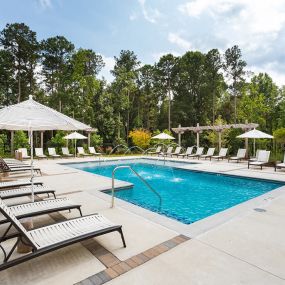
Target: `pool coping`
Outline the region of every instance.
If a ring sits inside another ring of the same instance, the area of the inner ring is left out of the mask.
[[[237,219],[249,214],[252,211],[266,211],[266,206],[273,200],[284,194],[285,196],[285,185],[281,186],[254,198],[248,200],[224,210],[202,219],[191,224],[185,224],[174,219],[152,211],[126,201],[119,198],[115,197],[115,206],[120,207],[120,208],[151,221],[176,232],[192,238],[196,237],[233,219]],[[176,168],[188,171],[192,171],[205,173],[244,178],[283,183],[285,182],[281,180],[276,180],[239,175],[234,173],[230,174],[205,170],[190,169],[176,166]],[[103,185],[85,191],[111,204],[111,196],[103,192],[107,191],[112,189]],[[101,176],[101,175],[78,169],[75,170],[86,173],[90,175]],[[120,190],[126,187],[131,187],[131,185],[127,185],[124,187],[121,183],[119,187],[115,187],[115,190]],[[62,163],[61,165],[67,166],[75,163]],[[131,183],[121,180],[114,179],[116,181],[131,184]],[[122,160],[135,160],[130,158],[119,159]],[[107,160],[110,161],[117,161],[118,159]],[[111,177],[105,177],[111,181]],[[134,158],[138,160],[142,158]],[[77,162],[81,164],[85,162]],[[175,161],[178,162],[182,161]]]

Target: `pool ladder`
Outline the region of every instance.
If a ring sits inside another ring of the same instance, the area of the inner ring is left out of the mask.
[[[115,195],[115,174],[118,169],[129,169],[145,184],[148,188],[149,189],[159,198],[159,207],[161,207],[162,200],[161,196],[146,180],[137,172],[130,166],[126,165],[122,165],[114,168],[112,172],[112,193],[111,208],[115,207],[114,206],[114,202],[115,198],[114,193]]]

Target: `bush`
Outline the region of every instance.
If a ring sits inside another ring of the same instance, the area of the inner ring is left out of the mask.
[[[276,130],[273,132],[273,135],[277,143],[279,143],[284,144],[285,142],[285,128],[281,128]]]
[[[103,144],[103,138],[98,134],[95,133],[91,135],[91,145],[95,147],[102,146]]]
[[[56,148],[57,153],[58,152],[61,152],[61,148],[65,146],[66,146],[67,141],[65,140],[67,139],[64,139],[65,134],[66,136],[65,132],[61,131],[58,131],[55,136],[51,138],[51,140],[47,143],[48,145],[48,147],[52,147]]]
[[[149,147],[150,143],[151,135],[149,131],[142,129],[135,129],[129,133],[129,136],[132,140],[133,144],[143,149],[147,149]]]
[[[20,148],[25,148],[30,149],[29,140],[27,133],[23,131],[16,131],[14,135],[14,149],[16,150]]]
[[[5,146],[7,142],[7,135],[5,134],[1,134],[0,137],[0,156],[4,156],[5,154]]]

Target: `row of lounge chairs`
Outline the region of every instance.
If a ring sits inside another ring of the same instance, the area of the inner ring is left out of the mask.
[[[100,214],[82,215],[81,205],[67,198],[56,198],[55,190],[44,187],[42,182],[34,182],[34,195],[53,194],[54,199],[40,200],[34,202],[12,205],[10,201],[8,206],[4,199],[18,198],[32,195],[31,182],[26,180],[20,180],[13,182],[0,182],[0,216],[1,233],[0,234],[0,250],[4,255],[4,259],[0,267],[0,271],[36,257],[84,240],[116,231],[120,233],[124,248],[126,245],[121,225],[114,224]],[[44,215],[65,210],[72,210],[74,209],[78,210],[80,215],[79,217],[47,225],[30,230],[25,229],[21,223],[20,219]],[[32,252],[16,258],[12,258],[12,255],[20,241],[32,248]],[[4,242],[14,239],[16,243],[10,246]]]
[[[48,156],[44,154],[43,148],[35,148],[35,157],[40,159],[41,158],[47,158],[49,157],[53,158],[68,157],[73,157],[74,155],[70,153],[68,148],[66,147],[62,147],[62,154],[57,154],[55,148],[48,148]],[[86,153],[83,147],[77,147],[77,154],[84,157],[87,156],[99,156],[103,154],[101,153],[96,151],[94,147],[88,147],[89,153]],[[17,150],[22,153],[22,159],[30,159],[30,157],[26,148],[21,148]]]
[[[210,148],[206,151],[208,152],[204,154],[203,155],[204,149],[203,147],[199,147],[196,149],[196,153],[193,153],[193,151],[194,147],[188,147],[185,152],[186,153],[181,153],[182,147],[176,147],[175,151],[173,153],[173,147],[168,147],[167,151],[162,153],[160,145],[154,152],[149,152],[150,155],[157,154],[158,156],[162,156],[166,157],[167,156],[172,157],[193,158],[198,158],[198,159],[202,158],[207,159],[207,158],[212,159],[222,159],[226,158],[228,150],[227,148],[221,148],[218,154],[214,156],[215,148]]]
[[[219,160],[227,158],[228,162],[233,161],[239,162],[246,159],[246,149],[239,149],[236,156],[227,157],[228,148],[221,148],[218,155],[214,155],[215,151],[215,148],[208,148],[207,152],[203,154],[204,148],[199,146],[194,154],[193,151],[194,147],[188,147],[184,153],[181,153],[182,148],[177,146],[173,153],[173,147],[168,147],[166,152],[161,152],[161,145],[153,152],[148,153],[151,155],[155,154],[159,156],[167,157],[167,156],[171,157],[190,158],[204,158],[205,160],[209,158],[210,160],[215,159]],[[270,151],[262,150],[257,150],[256,157],[250,158],[248,161],[248,169],[251,166],[259,166],[263,169],[263,166],[269,165]],[[285,155],[282,163],[275,164],[275,172],[279,168],[285,168]]]

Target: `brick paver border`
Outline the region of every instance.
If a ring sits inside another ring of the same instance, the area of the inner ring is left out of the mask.
[[[170,250],[175,247],[191,238],[183,235],[178,235],[178,236],[157,245],[145,251],[123,261],[120,260],[110,252],[103,247],[99,244],[93,239],[82,242],[83,245],[107,267],[106,269],[87,278],[75,284],[76,285],[100,285],[105,283],[135,268],[149,261],[159,255]]]

